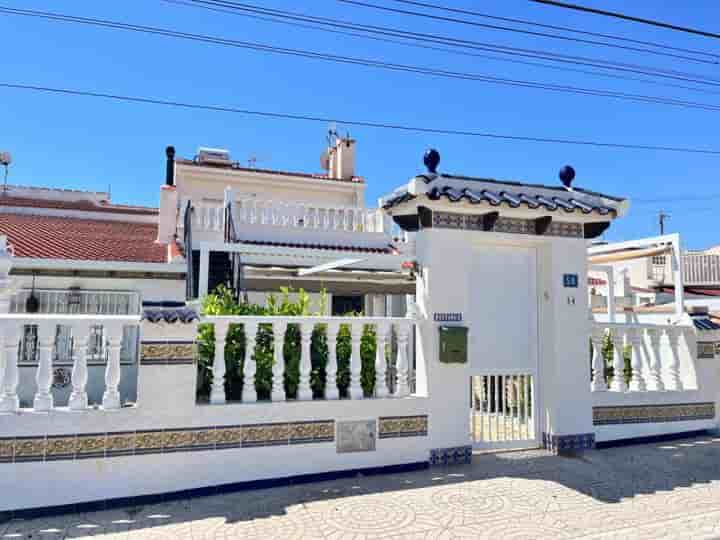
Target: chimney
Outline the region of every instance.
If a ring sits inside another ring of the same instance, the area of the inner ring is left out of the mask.
[[[173,146],[167,146],[166,151],[167,162],[165,183],[161,188],[158,221],[158,235],[157,242],[167,244],[173,242],[176,234],[177,222],[178,200],[178,196],[176,188],[174,184],[174,164],[175,150]]]
[[[335,147],[330,149],[329,164],[329,176],[334,179],[351,180],[355,175],[355,147],[356,141],[348,137],[342,138],[336,138]]]
[[[12,281],[9,276],[12,265],[12,254],[9,249],[7,236],[0,235],[0,313],[8,313],[10,310],[10,305],[13,293]]]
[[[175,148],[172,146],[168,146],[166,149],[166,155],[167,159],[166,166],[166,185],[170,186],[174,186],[174,168]]]

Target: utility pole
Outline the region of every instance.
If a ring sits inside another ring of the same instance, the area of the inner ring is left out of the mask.
[[[671,215],[667,214],[662,210],[660,210],[658,216],[659,223],[660,233],[661,236],[665,234],[665,220],[671,217]]]

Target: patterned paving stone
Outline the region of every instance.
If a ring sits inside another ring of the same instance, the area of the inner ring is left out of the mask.
[[[29,520],[0,520],[0,540],[23,539],[182,540],[290,539],[359,540],[411,540],[584,538],[601,540],[620,539],[699,539],[720,538],[720,438],[703,437],[670,443],[627,447],[589,452],[578,458],[561,458],[538,450],[474,456],[472,465],[448,467],[410,473],[356,478],[191,499],[144,506]]]

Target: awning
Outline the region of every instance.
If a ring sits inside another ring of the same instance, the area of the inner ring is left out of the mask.
[[[615,252],[593,255],[588,258],[589,264],[599,264],[616,262],[650,257],[669,253],[673,250],[671,246],[662,246],[653,248],[624,250]]]

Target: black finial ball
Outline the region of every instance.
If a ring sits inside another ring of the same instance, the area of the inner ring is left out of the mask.
[[[438,166],[440,162],[440,155],[438,151],[432,148],[430,148],[425,152],[423,160],[424,163],[430,173],[436,173]]]
[[[571,184],[575,177],[575,171],[570,165],[566,165],[561,168],[559,172],[559,177],[562,182],[564,186],[570,188]]]
[[[175,148],[172,146],[168,146],[166,149],[166,155],[168,159],[173,159],[175,156]]]

